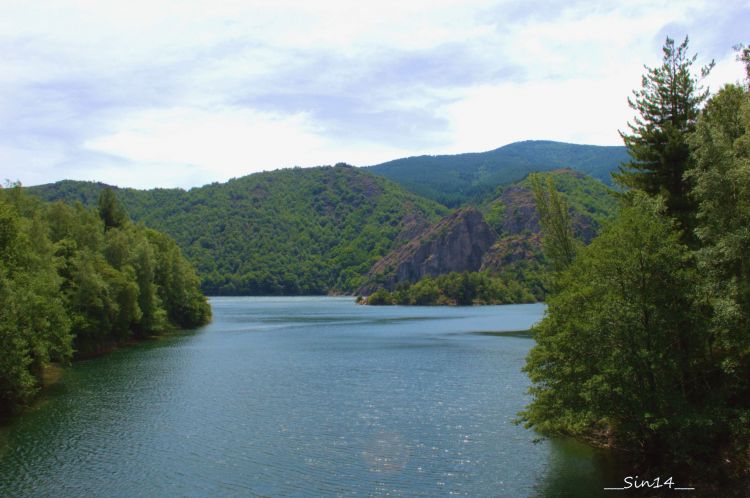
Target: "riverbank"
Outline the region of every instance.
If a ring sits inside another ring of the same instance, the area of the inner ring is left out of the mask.
[[[355,300],[356,304],[368,306],[393,306],[397,305],[402,306],[437,306],[435,307],[446,306],[454,307],[461,306],[484,306],[497,305],[526,304],[543,303],[543,301],[530,300],[518,301],[494,300],[484,301],[486,300],[474,300],[469,303],[464,303],[454,299],[443,299],[439,298],[432,301],[417,302],[408,298],[404,299],[400,299],[397,297],[385,296],[381,295],[377,293],[370,296],[357,296]]]
[[[118,351],[138,347],[147,344],[182,336],[186,336],[198,329],[189,329],[169,328],[158,334],[151,334],[147,336],[130,338],[121,341],[108,343],[95,349],[81,353],[75,353],[70,363],[51,362],[44,365],[38,379],[38,388],[32,399],[24,405],[17,407],[14,411],[6,412],[0,412],[0,426],[7,425],[17,418],[38,408],[39,404],[44,402],[46,395],[63,385],[65,375],[71,365],[106,356]]]
[[[531,288],[515,279],[498,277],[481,272],[468,272],[462,273],[454,272],[434,277],[426,277],[414,283],[405,283],[390,292],[384,288],[378,289],[368,296],[361,296],[356,299],[359,304],[380,305],[446,305],[450,306],[479,305],[529,304],[543,300],[545,294],[543,289],[537,289],[532,292]]]

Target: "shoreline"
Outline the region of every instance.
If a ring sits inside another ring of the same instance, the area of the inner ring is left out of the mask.
[[[19,408],[17,412],[7,413],[0,413],[0,429],[11,424],[13,420],[24,415],[45,401],[45,396],[57,387],[64,385],[64,377],[67,371],[72,364],[100,358],[119,350],[131,348],[151,342],[155,342],[164,339],[189,333],[199,329],[169,329],[160,334],[146,336],[139,338],[130,338],[126,340],[105,345],[95,350],[79,354],[74,353],[73,357],[68,363],[51,362],[43,366],[39,382],[38,390],[29,403]]]

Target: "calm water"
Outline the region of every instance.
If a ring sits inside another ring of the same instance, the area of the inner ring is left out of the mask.
[[[214,323],[194,332],[118,351],[104,357],[75,364],[36,407],[0,430],[0,496],[265,496],[332,495],[355,496],[388,495],[425,496],[448,495],[489,496],[598,496],[611,479],[599,457],[584,447],[565,441],[535,441],[537,435],[511,423],[526,402],[527,379],[520,370],[533,340],[521,335],[488,335],[481,332],[524,330],[541,317],[543,305],[442,308],[356,306],[350,298],[213,298]]]

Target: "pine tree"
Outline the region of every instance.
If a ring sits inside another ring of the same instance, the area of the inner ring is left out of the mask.
[[[616,181],[626,187],[641,190],[652,196],[661,195],[665,198],[667,214],[677,219],[683,232],[683,240],[691,242],[694,225],[695,204],[689,196],[690,185],[684,178],[684,173],[688,169],[690,160],[689,136],[694,130],[701,106],[708,96],[708,90],[703,91],[699,80],[706,77],[714,65],[713,61],[700,69],[700,76],[693,76],[692,67],[698,56],[688,57],[688,37],[677,47],[673,39],[667,37],[663,50],[663,64],[655,68],[646,67],[647,72],[642,79],[642,89],[634,91],[633,98],[628,99],[629,106],[638,113],[633,123],[627,123],[631,133],[619,132],[633,160],[621,166],[619,172],[613,175]]]

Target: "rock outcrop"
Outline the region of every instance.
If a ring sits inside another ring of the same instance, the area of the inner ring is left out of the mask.
[[[406,216],[402,221],[402,228],[395,243],[397,248],[378,261],[370,270],[364,284],[357,289],[358,294],[367,295],[382,287],[392,291],[398,284],[414,282],[426,276],[435,276],[451,272],[482,271],[498,274],[537,271],[543,263],[540,222],[531,185],[528,180],[504,187],[496,199],[485,205],[492,228],[485,220],[482,214],[475,208],[463,208],[430,227],[425,218],[418,213]],[[575,237],[587,244],[595,237],[606,214],[609,205],[600,201],[610,195],[604,186],[580,173],[569,169],[561,169],[550,172],[569,202],[572,227]]]
[[[492,273],[497,273],[521,261],[541,261],[542,254],[541,247],[541,236],[538,232],[530,235],[511,235],[499,238],[484,255],[482,261],[480,271],[488,271]]]
[[[400,282],[414,282],[425,276],[435,276],[451,272],[476,271],[480,269],[483,256],[498,236],[485,221],[481,213],[474,208],[465,208],[457,211],[443,219],[407,243],[385,256],[374,265],[368,274],[367,283],[357,289],[357,294],[368,295],[381,286],[391,290]]]
[[[498,273],[520,261],[542,262],[541,235],[539,218],[533,193],[528,186],[521,184],[516,184],[506,188],[495,202],[500,202],[505,207],[499,231],[500,235],[494,244],[484,255],[481,270]],[[572,228],[575,237],[587,244],[595,237],[599,229],[599,224],[587,213],[578,211],[571,207],[570,211]],[[580,180],[586,178],[580,172],[565,169],[552,172],[559,175],[564,174]]]

